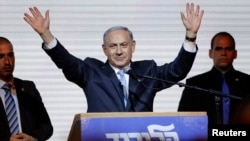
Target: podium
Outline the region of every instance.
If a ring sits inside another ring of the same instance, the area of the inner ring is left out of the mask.
[[[68,138],[68,141],[171,141],[206,141],[208,134],[208,120],[206,112],[124,112],[118,112],[112,113],[84,113],[76,114],[74,118]]]

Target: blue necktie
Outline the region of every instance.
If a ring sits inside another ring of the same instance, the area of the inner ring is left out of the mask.
[[[128,97],[128,90],[126,81],[125,77],[124,72],[125,71],[121,70],[117,72],[119,73],[118,74],[120,78],[119,79],[123,87],[124,101],[125,106],[126,108]]]
[[[9,124],[11,134],[14,135],[18,133],[19,131],[18,119],[17,114],[15,103],[10,91],[10,89],[8,85],[9,84],[6,84],[2,87],[5,91],[5,108],[7,117]]]
[[[223,124],[228,124],[229,120],[230,103],[230,98],[228,97],[223,97]],[[228,84],[227,84],[225,76],[223,74],[222,78],[223,76],[222,91],[224,94],[230,94]]]

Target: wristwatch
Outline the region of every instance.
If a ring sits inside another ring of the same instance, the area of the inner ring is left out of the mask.
[[[192,38],[191,38],[187,36],[184,38],[188,41],[192,42],[196,41],[196,37]]]

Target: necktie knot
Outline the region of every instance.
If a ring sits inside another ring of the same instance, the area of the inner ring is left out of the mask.
[[[119,70],[118,73],[120,76],[120,77],[124,77],[124,71],[123,70]]]
[[[10,84],[7,84],[7,83],[2,86],[2,87],[5,91],[10,90],[10,86],[11,88]]]

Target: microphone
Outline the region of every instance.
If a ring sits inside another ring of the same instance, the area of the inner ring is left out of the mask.
[[[141,80],[135,72],[133,71],[132,70],[130,67],[127,67],[123,68],[123,71],[134,79],[138,81],[139,82],[141,82]]]

